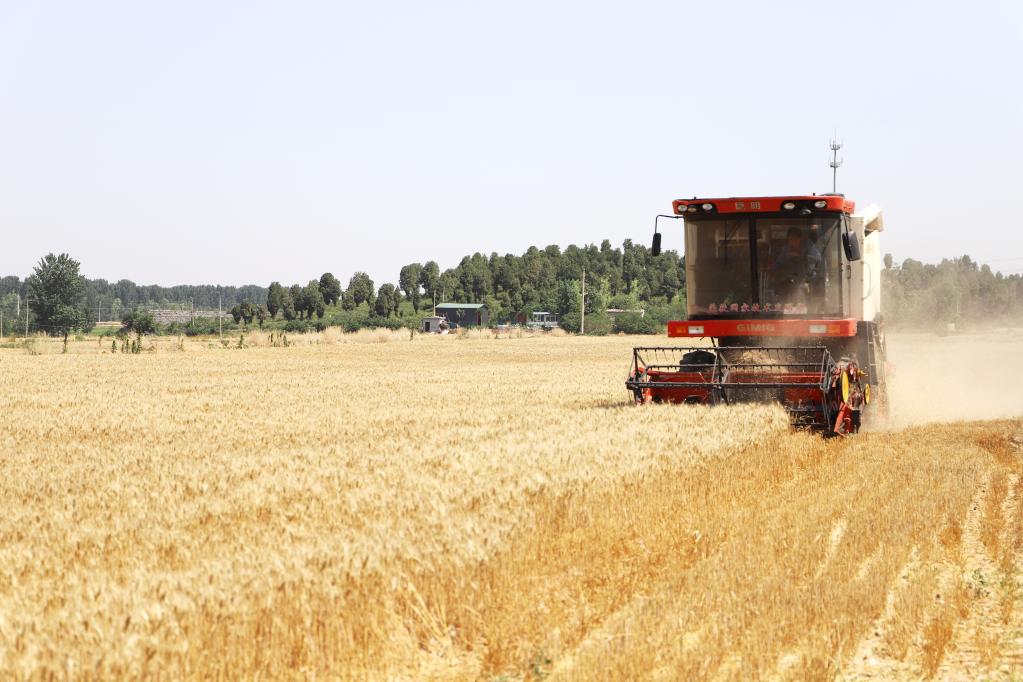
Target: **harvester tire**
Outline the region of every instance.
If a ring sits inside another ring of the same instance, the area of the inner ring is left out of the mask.
[[[716,355],[710,352],[701,350],[695,350],[687,353],[683,355],[680,364],[680,368],[685,368],[695,366],[711,366],[715,365]]]

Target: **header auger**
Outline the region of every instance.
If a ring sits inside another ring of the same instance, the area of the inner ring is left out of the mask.
[[[877,234],[883,230],[882,212],[875,205],[858,214],[854,204],[840,195],[677,200],[673,204],[674,214],[668,217],[685,219],[687,319],[668,323],[668,337],[710,340],[707,346],[636,347],[626,385],[636,403],[726,404],[775,401],[786,408],[795,427],[835,434],[855,433],[863,419],[886,416],[885,348],[880,315],[880,253]],[[661,250],[655,221],[654,254]]]

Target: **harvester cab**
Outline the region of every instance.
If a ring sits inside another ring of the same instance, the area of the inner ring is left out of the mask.
[[[859,430],[862,419],[885,418],[888,410],[885,375],[885,344],[881,320],[881,258],[878,240],[884,226],[880,208],[872,205],[857,213],[855,203],[838,194],[826,195],[675,200],[671,217],[684,220],[686,319],[668,322],[668,337],[704,340],[699,345],[635,347],[627,387],[636,402],[701,403],[777,402],[785,406],[795,427],[845,435]],[[659,253],[661,238],[655,219],[654,254]]]

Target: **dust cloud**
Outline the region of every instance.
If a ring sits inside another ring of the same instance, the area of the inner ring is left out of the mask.
[[[1003,418],[1023,415],[1023,330],[1000,330],[980,333],[967,333],[942,336],[931,334],[887,334],[887,343],[890,366],[889,387],[893,410],[891,427],[899,427],[922,423]]]

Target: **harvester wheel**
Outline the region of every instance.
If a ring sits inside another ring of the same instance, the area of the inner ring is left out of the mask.
[[[848,435],[854,431],[853,424],[853,411],[847,403],[843,402],[839,410],[832,430],[834,435]]]
[[[633,389],[633,396],[636,405],[649,404],[652,400],[652,391],[648,388],[641,388],[637,387]],[[630,376],[630,380],[640,380],[645,379],[646,370],[637,370]]]

